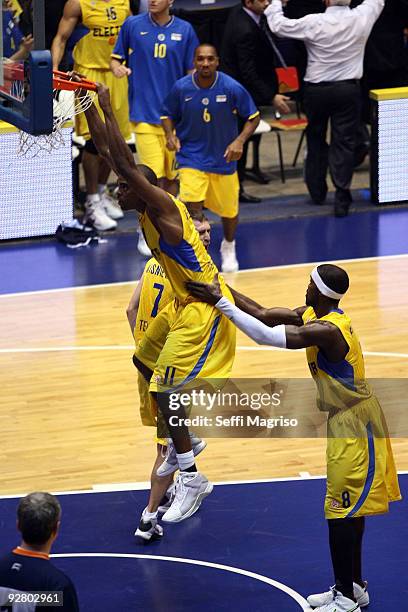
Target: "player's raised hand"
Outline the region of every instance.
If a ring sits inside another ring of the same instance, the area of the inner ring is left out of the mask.
[[[106,110],[110,108],[110,95],[109,88],[105,85],[100,83],[96,83],[99,103],[102,110]]]
[[[21,42],[20,44],[26,54],[30,53],[32,51],[34,43],[34,39],[32,34],[28,34],[27,36],[23,37]]]
[[[222,296],[221,288],[219,282],[218,275],[217,273],[214,277],[212,284],[208,284],[194,281],[187,281],[186,286],[189,292],[195,297],[196,297],[202,301],[215,305],[221,298]]]
[[[243,145],[242,141],[237,137],[233,142],[229,144],[224,153],[224,157],[228,163],[230,162],[239,160],[241,158],[243,151]]]

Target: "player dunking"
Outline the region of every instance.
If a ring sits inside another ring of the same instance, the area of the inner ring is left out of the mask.
[[[163,514],[169,509],[174,498],[173,474],[178,468],[176,453],[171,439],[167,440],[168,432],[161,414],[157,409],[157,403],[151,401],[149,390],[149,384],[138,370],[138,379],[140,414],[143,425],[156,427],[156,435],[157,453],[151,474],[151,487],[148,504],[142,514],[138,528],[134,534],[146,541],[163,535],[163,530],[158,523],[158,514]],[[136,351],[149,326],[159,316],[160,322],[157,327],[156,336],[166,337],[170,328],[170,323],[176,311],[176,306],[172,289],[163,269],[154,257],[146,263],[141,279],[133,293],[127,309],[127,316],[135,341]],[[210,224],[201,212],[192,218],[201,241],[207,250],[210,243]],[[206,442],[190,433],[194,456],[198,455],[206,446]]]
[[[220,291],[216,279],[211,286],[200,283],[187,283],[192,294],[214,305],[240,329],[258,343],[289,349],[305,348],[310,371],[317,385],[319,410],[328,411],[327,456],[327,490],[325,502],[325,515],[328,520],[330,548],[336,585],[325,593],[309,596],[308,603],[319,612],[360,612],[360,606],[368,605],[369,599],[362,573],[362,543],[365,516],[388,512],[389,502],[401,499],[393,456],[383,413],[365,378],[364,362],[360,344],[348,316],[339,308],[338,303],[349,287],[348,275],[343,269],[326,263],[313,269],[306,295],[306,306],[293,310],[278,308],[267,309],[233,290],[236,307]]]
[[[157,186],[157,177],[151,169],[145,166],[137,166],[120,132],[111,107],[109,91],[104,85],[98,85],[98,99],[105,116],[105,126],[93,105],[85,112],[94,142],[99,152],[110,164],[119,177],[119,200],[125,209],[136,209],[140,214],[140,223],[151,251],[162,266],[175,294],[176,302],[176,312],[167,335],[164,339],[157,334],[160,316],[151,324],[138,348],[135,360],[138,368],[150,383],[149,391],[156,395],[162,384],[188,382],[198,377],[224,379],[229,377],[235,353],[235,328],[226,318],[221,316],[214,307],[192,298],[185,286],[186,280],[211,281],[217,269],[200,240],[191,218],[184,204]],[[178,464],[180,471],[176,484],[174,503],[162,519],[168,522],[177,522],[189,517],[197,510],[203,498],[211,492],[212,486],[204,476],[197,472],[188,429],[185,425],[173,427],[169,418],[175,414],[168,406],[161,403],[160,408],[176,450]],[[220,276],[222,294],[233,300],[225,282]]]

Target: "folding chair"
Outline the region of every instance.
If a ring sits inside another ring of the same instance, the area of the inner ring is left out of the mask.
[[[296,131],[301,131],[301,135],[299,140],[294,158],[292,163],[292,167],[296,166],[297,162],[304,139],[306,126],[307,128],[307,118],[301,116],[299,101],[296,98],[296,111],[297,117],[293,119],[282,119],[280,112],[275,112],[275,119],[268,121],[272,131],[277,135],[278,152],[280,168],[281,181],[285,184],[285,169],[283,157],[281,137],[281,132]],[[276,68],[279,86],[279,94],[294,93],[299,92],[299,79],[296,67],[292,66],[288,67],[281,53],[275,44],[272,35],[270,40],[275,52],[281,63],[281,67]]]

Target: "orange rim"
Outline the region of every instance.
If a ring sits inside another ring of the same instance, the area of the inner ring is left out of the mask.
[[[69,73],[58,71],[53,71],[53,89],[63,90],[74,91],[78,89],[83,89],[91,91],[97,91],[96,83],[82,78],[80,82],[76,81],[72,81]]]

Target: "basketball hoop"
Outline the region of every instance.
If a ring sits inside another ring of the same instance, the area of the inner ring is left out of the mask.
[[[78,114],[87,110],[92,104],[96,95],[96,84],[83,78],[79,81],[73,81],[71,74],[58,71],[53,71],[53,130],[50,134],[46,134],[35,136],[24,131],[20,131],[18,155],[30,158],[35,157],[44,152],[50,152],[59,148],[64,145],[64,140],[62,130],[63,125],[68,121],[70,121]]]

